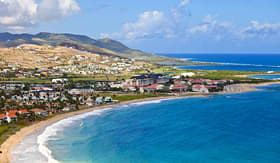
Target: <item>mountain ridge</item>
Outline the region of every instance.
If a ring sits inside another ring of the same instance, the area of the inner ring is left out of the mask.
[[[72,48],[82,49],[85,51],[96,53],[100,53],[106,55],[114,55],[126,58],[141,60],[146,61],[152,61],[150,62],[167,60],[171,59],[167,57],[158,56],[154,54],[148,53],[138,50],[132,49],[118,41],[107,38],[99,39],[94,39],[90,37],[85,35],[81,35],[66,33],[55,33],[41,32],[37,34],[26,34],[28,33],[20,34],[14,34],[6,32],[7,33],[0,33],[0,47],[14,47],[23,44],[28,44],[43,45],[45,44],[55,46],[69,46],[71,42],[73,46]]]

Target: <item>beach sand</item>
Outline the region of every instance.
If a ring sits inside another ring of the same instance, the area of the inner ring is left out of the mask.
[[[34,124],[26,127],[17,132],[16,134],[11,136],[1,145],[0,150],[2,152],[0,155],[0,163],[8,163],[12,161],[12,152],[13,148],[21,142],[27,136],[32,134],[37,131],[41,128],[43,128],[47,126],[63,119],[69,117],[77,115],[84,113],[93,111],[107,108],[120,105],[125,104],[140,102],[145,101],[156,100],[172,98],[176,98],[176,96],[165,96],[163,97],[158,97],[142,99],[133,100],[122,102],[115,104],[98,106],[87,109],[80,110],[78,111],[61,114],[49,119]]]
[[[205,97],[205,95],[191,95],[187,96],[167,96],[150,98],[127,101],[116,104],[108,105],[98,106],[91,108],[77,111],[58,115],[54,117],[44,121],[42,121],[26,127],[17,132],[16,134],[11,136],[1,145],[0,149],[2,152],[0,155],[0,162],[3,163],[8,163],[13,160],[12,159],[12,152],[13,148],[19,144],[25,137],[32,134],[40,129],[63,119],[69,117],[77,115],[84,113],[102,109],[119,105],[132,103],[146,101],[164,99],[172,98],[185,97]],[[230,89],[230,88],[226,91],[219,93],[220,94],[234,93],[238,93],[254,91],[260,90],[254,87],[267,86],[273,84],[280,84],[280,82],[269,82],[271,83],[253,84],[236,84],[233,89]]]

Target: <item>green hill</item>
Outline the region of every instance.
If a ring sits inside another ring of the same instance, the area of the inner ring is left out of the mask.
[[[58,34],[42,32],[34,35],[30,34],[18,34],[4,33],[0,33],[0,47],[12,47],[17,46],[21,44],[32,44],[41,45],[46,44],[54,46],[66,46],[89,52],[98,53],[104,55],[108,55],[112,56],[112,55],[139,60],[155,62],[170,61],[171,58],[159,56],[153,54],[147,53],[137,50],[131,49],[119,42],[108,38],[96,40],[84,35],[64,34]]]

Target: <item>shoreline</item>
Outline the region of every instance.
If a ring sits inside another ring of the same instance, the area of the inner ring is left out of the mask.
[[[280,81],[276,81],[274,82],[269,82],[256,84],[246,83],[238,84],[228,85],[231,87],[236,86],[237,90],[229,90],[221,92],[216,93],[218,94],[231,94],[238,93],[253,92],[262,90],[256,87],[263,87],[276,84],[280,84]]]
[[[244,75],[234,75],[237,77],[243,77],[252,78],[259,79],[263,79],[263,78],[249,77],[252,76],[267,76],[280,75],[280,73],[274,73],[272,74],[258,74]],[[278,81],[280,80],[274,79],[269,79],[267,80],[273,80]]]
[[[29,126],[23,128],[15,134],[10,136],[1,146],[0,149],[2,152],[0,155],[0,162],[3,163],[7,163],[11,162],[13,158],[12,155],[12,151],[19,143],[23,141],[25,137],[30,135],[36,131],[37,130],[46,127],[63,119],[70,117],[97,110],[101,110],[109,107],[113,107],[125,104],[129,104],[139,102],[156,100],[167,99],[185,98],[190,97],[207,97],[207,96],[212,94],[212,93],[210,94],[193,94],[181,96],[163,96],[148,98],[140,99],[125,101],[115,104],[111,104],[107,105],[97,106],[90,108],[72,112],[61,114],[46,120],[35,123]],[[259,91],[260,89],[254,87],[270,86],[268,85],[279,84],[280,84],[280,80],[276,82],[272,82],[256,84],[236,84],[239,89],[240,87],[240,90],[236,91],[225,91],[217,93],[213,93],[213,94],[214,95],[229,94],[242,93],[255,91]]]
[[[62,114],[56,116],[46,120],[35,123],[29,126],[23,128],[15,134],[10,136],[1,146],[0,149],[2,152],[0,155],[0,162],[3,163],[7,163],[11,162],[13,158],[12,155],[12,151],[19,143],[23,141],[25,137],[31,135],[38,130],[42,128],[46,127],[63,119],[74,116],[86,113],[111,107],[113,107],[121,105],[134,103],[139,102],[150,101],[154,100],[169,99],[187,97],[207,97],[203,95],[191,95],[189,96],[167,96],[155,97],[140,99],[125,101],[115,104],[111,104],[93,107],[86,109],[81,110]]]

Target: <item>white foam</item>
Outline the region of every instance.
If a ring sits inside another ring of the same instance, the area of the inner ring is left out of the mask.
[[[23,142],[22,142],[12,150],[13,160],[10,162],[13,163],[31,163],[29,162],[36,163],[46,163],[47,161],[47,160],[38,150],[38,145],[36,141],[38,135],[33,135],[26,137]]]
[[[161,103],[162,100],[153,100],[151,101],[144,101],[133,103],[131,104],[134,105],[143,105],[152,104]]]
[[[47,146],[49,140],[56,140],[58,139],[54,137],[58,134],[59,131],[63,131],[65,127],[67,127],[74,123],[78,121],[86,118],[92,116],[97,116],[101,115],[105,112],[112,110],[112,108],[104,108],[106,109],[98,110],[74,116],[61,120],[47,127],[46,128],[41,135],[38,136],[37,142],[39,146],[39,151],[42,155],[46,157],[48,161],[46,162],[51,163],[59,163],[59,161],[55,160],[52,155],[52,152]],[[119,106],[121,109],[128,108],[132,105],[144,105],[156,103],[160,103],[163,101],[175,99],[179,99],[177,98],[168,98],[170,99],[165,99],[155,100],[145,101],[128,104],[121,105]]]
[[[79,115],[67,118],[59,121],[47,127],[42,134],[38,136],[37,142],[39,145],[39,151],[47,158],[48,162],[49,163],[60,163],[52,157],[52,152],[47,146],[47,142],[50,140],[55,140],[53,137],[57,135],[58,132],[63,130],[65,127],[69,126],[75,122],[79,120],[84,119],[91,116],[98,115],[96,116],[100,115],[105,112],[112,109],[113,108],[105,108],[107,109],[97,110]]]

